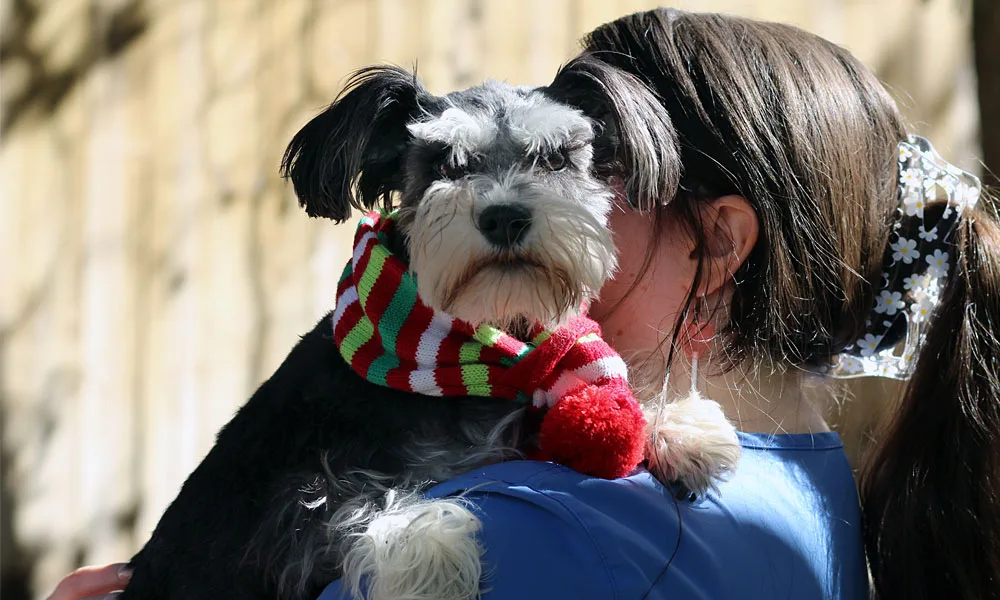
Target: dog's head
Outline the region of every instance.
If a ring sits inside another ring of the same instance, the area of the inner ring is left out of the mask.
[[[488,323],[504,327],[523,321],[554,324],[572,314],[593,297],[617,266],[607,220],[615,193],[624,194],[630,204],[648,206],[676,192],[679,164],[676,143],[667,113],[650,91],[632,77],[592,58],[578,58],[561,69],[549,87],[527,88],[492,82],[443,96],[432,95],[409,73],[394,67],[371,67],[357,73],[342,96],[296,134],[285,153],[282,168],[309,214],[344,221],[354,208],[388,207],[398,198],[400,222],[419,292],[426,303],[473,324]]]

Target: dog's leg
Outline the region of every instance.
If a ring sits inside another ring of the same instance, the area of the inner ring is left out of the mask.
[[[665,404],[662,409],[650,408],[646,410],[648,433],[646,454],[650,472],[662,482],[667,483],[678,481],[690,491],[697,495],[701,495],[714,485],[715,480],[722,478],[735,468],[741,454],[741,449],[735,428],[728,420],[717,402],[702,398],[696,391],[675,402]]]
[[[418,600],[469,600],[479,597],[483,551],[475,536],[482,524],[461,499],[423,499],[417,494],[400,495],[391,489],[386,496],[385,508],[363,517],[365,524],[349,536],[344,555],[343,578],[356,598],[371,600],[386,600],[402,598]]]

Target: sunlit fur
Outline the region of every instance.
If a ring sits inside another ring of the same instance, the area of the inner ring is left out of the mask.
[[[440,115],[425,115],[407,126],[417,147],[439,145],[456,177],[441,176],[428,181],[425,174],[434,171],[438,154],[413,152],[407,163],[408,174],[401,218],[407,236],[411,270],[417,275],[419,293],[428,304],[473,324],[490,323],[509,330],[515,323],[539,321],[552,326],[579,312],[582,306],[591,300],[615,269],[615,252],[606,224],[612,197],[609,187],[593,175],[594,123],[575,108],[557,103],[538,91],[507,86],[493,82],[477,88],[471,96],[457,95]],[[532,211],[531,223],[524,240],[510,249],[491,245],[477,227],[477,220],[483,209],[496,204],[516,204]],[[562,163],[557,170],[546,160],[554,153]]]
[[[665,484],[678,481],[689,491],[699,496],[715,486],[717,482],[733,472],[741,455],[741,449],[735,428],[725,416],[718,402],[703,398],[697,391],[692,390],[688,395],[671,401],[665,398],[665,389],[655,402],[644,406],[647,423],[647,445],[646,449],[647,467],[656,478]]]
[[[471,155],[486,149],[496,139],[498,126],[490,119],[477,119],[464,110],[454,107],[447,109],[438,116],[422,122],[410,124],[407,129],[417,139],[429,142],[436,142],[446,145],[450,151],[452,163],[465,164]]]
[[[395,253],[408,260],[424,302],[474,324],[493,323],[518,336],[530,322],[556,325],[588,304],[615,269],[615,254],[607,224],[612,199],[611,178],[630,205],[648,207],[673,196],[680,182],[679,143],[662,102],[636,79],[591,57],[580,57],[562,67],[550,85],[532,89],[493,82],[441,96],[430,94],[411,73],[391,66],[359,70],[340,97],[295,134],[283,158],[282,169],[309,215],[345,222],[355,208],[399,208],[400,235],[386,241]],[[359,377],[345,361],[331,338],[332,315],[328,315],[297,344],[279,369],[238,412],[162,518],[150,541],[130,563],[134,575],[121,600],[238,597],[254,600],[315,598],[329,581],[342,577],[350,594],[376,600],[392,598],[472,600],[489,584],[489,571],[476,535],[482,524],[460,498],[425,499],[421,494],[434,484],[487,464],[518,458],[537,433],[526,429],[523,406],[493,398],[437,398],[404,394]],[[530,227],[509,243],[493,234],[493,246],[477,225],[482,211],[505,202],[530,212]]]
[[[479,594],[483,570],[481,560],[484,551],[474,535],[481,529],[481,522],[462,498],[426,500],[419,493],[390,490],[385,496],[384,505],[373,511],[358,510],[344,515],[337,527],[352,526],[350,551],[344,557],[345,582],[354,596],[361,599],[363,588],[370,598],[407,598],[415,600],[466,600]],[[364,526],[354,525],[359,520]]]
[[[553,325],[578,312],[583,304],[593,298],[615,268],[615,254],[606,222],[611,196],[606,189],[591,181],[576,182],[579,189],[567,191],[556,185],[546,185],[528,173],[512,171],[499,179],[478,175],[456,182],[436,182],[429,187],[421,203],[412,209],[412,220],[407,228],[412,270],[416,273],[420,295],[430,304],[456,317],[476,324],[487,322],[505,328],[524,317]],[[524,202],[533,208],[533,222],[523,242],[515,249],[501,250],[490,245],[476,227],[476,218],[486,206],[512,200]]]

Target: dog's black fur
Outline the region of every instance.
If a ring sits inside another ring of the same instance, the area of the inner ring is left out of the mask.
[[[352,470],[365,469],[399,476],[390,484],[415,484],[441,476],[431,464],[413,474],[414,449],[429,440],[460,455],[481,444],[490,428],[517,407],[508,401],[460,398],[433,398],[390,390],[358,377],[344,362],[332,338],[332,326],[329,314],[299,342],[277,371],[221,431],[214,447],[185,483],[179,495],[158,524],[148,544],[130,562],[135,572],[123,598],[250,599],[279,598],[279,586],[298,589],[298,597],[313,598],[339,573],[336,547],[310,565],[303,557],[316,542],[308,536],[325,534],[325,522],[349,494],[362,494],[363,479],[346,476]],[[324,496],[329,501],[311,511],[306,507]],[[296,572],[300,564],[311,572]]]
[[[146,546],[129,563],[135,572],[121,599],[315,598],[325,584],[340,576],[341,541],[328,523],[338,509],[362,497],[375,501],[387,487],[417,488],[473,468],[476,461],[508,459],[517,426],[503,429],[504,420],[522,408],[503,400],[425,397],[379,387],[358,376],[345,364],[332,337],[331,315],[327,315],[292,351],[278,370],[220,432],[214,447],[188,479],[176,499],[166,511]],[[309,214],[343,221],[354,206],[370,207],[403,190],[402,168],[406,151],[406,116],[416,110],[427,110],[434,102],[413,77],[397,69],[366,70],[354,80],[353,89],[302,129],[291,143],[284,167]],[[637,82],[597,61],[579,60],[564,68],[544,93],[578,109],[594,121],[601,134],[594,140],[594,170],[602,176],[640,171],[642,180],[624,177],[624,186],[633,204],[641,201],[644,187],[666,196],[673,193],[677,181],[668,168],[677,164],[675,143],[666,113],[650,91]]]

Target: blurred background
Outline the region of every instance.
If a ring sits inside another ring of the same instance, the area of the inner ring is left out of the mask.
[[[419,65],[419,74],[432,92],[442,93],[490,78],[541,85],[577,50],[577,38],[598,24],[659,3],[609,0],[0,0],[2,117],[0,128],[0,538],[3,600],[43,597],[60,577],[80,564],[125,560],[144,542],[159,516],[233,412],[278,365],[290,348],[333,304],[336,279],[346,258],[353,228],[307,218],[276,171],[280,156],[292,133],[335,96],[350,71],[373,62]],[[1000,171],[1000,1],[988,0],[691,0],[672,3],[682,9],[727,12],[795,24],[848,47],[879,75],[904,108],[914,130],[932,139],[944,156],[972,172]],[[854,400],[830,409],[855,454],[890,388],[878,382],[853,386]]]

